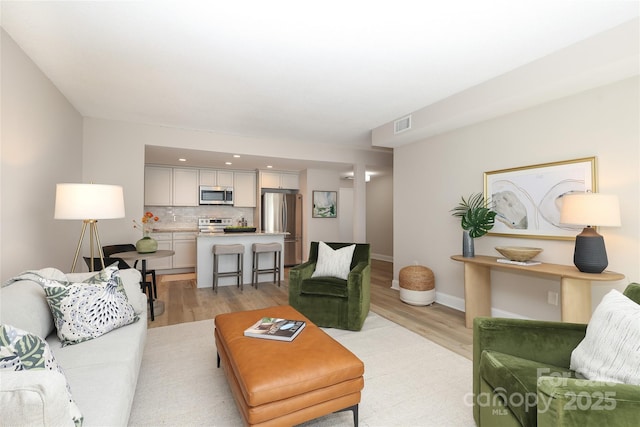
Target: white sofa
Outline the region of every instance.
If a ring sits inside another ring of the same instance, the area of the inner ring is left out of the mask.
[[[65,374],[72,395],[84,419],[83,426],[127,426],[137,383],[147,332],[147,299],[140,289],[141,274],[133,268],[119,271],[128,299],[139,318],[136,322],[119,328],[93,339],[72,345],[63,346],[56,333],[52,316],[42,286],[30,280],[19,280],[0,289],[0,323],[14,326],[45,339]],[[57,372],[50,372],[51,378],[40,384],[28,384],[32,371],[13,372],[0,370],[0,425],[59,425],[64,414],[65,396]],[[96,273],[75,273],[66,275],[68,281],[81,282]]]

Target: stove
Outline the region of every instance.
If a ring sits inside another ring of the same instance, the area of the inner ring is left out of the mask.
[[[224,228],[228,227],[233,225],[233,218],[198,218],[198,227],[200,232],[207,233],[220,233],[224,232]]]

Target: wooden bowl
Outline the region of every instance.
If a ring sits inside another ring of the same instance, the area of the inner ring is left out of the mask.
[[[530,260],[536,256],[544,250],[542,248],[528,247],[504,246],[494,248],[506,258],[513,261],[526,261]]]

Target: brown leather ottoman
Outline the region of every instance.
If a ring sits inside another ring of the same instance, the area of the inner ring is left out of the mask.
[[[358,408],[364,383],[364,364],[352,353],[290,306],[276,306],[271,308],[223,314],[215,316],[215,338],[218,355],[218,367],[222,366],[239,410],[247,425],[273,426],[294,425],[337,411],[353,410],[354,424],[358,424]],[[245,337],[242,332],[264,316],[307,321],[305,329],[291,342]]]

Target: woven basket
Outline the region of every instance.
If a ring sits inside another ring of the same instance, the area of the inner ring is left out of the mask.
[[[399,273],[399,286],[405,289],[417,291],[424,291],[433,290],[435,287],[435,282],[434,275],[431,269],[423,266],[419,266],[408,266],[401,269]]]

